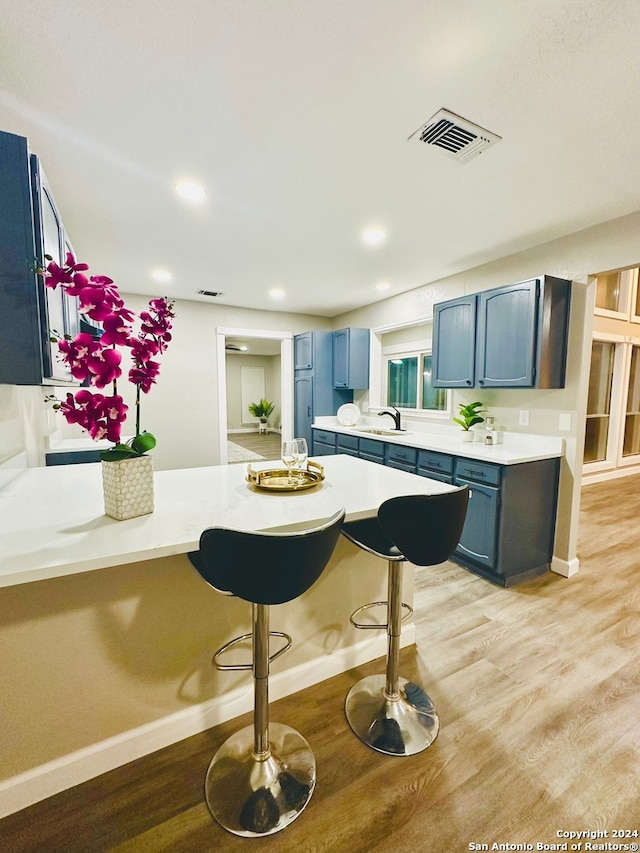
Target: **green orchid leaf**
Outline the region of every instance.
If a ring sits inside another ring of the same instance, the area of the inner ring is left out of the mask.
[[[100,457],[102,461],[117,461],[129,458],[134,458],[141,455],[127,445],[123,444],[116,444],[115,446],[106,450],[101,452]]]
[[[147,432],[143,432],[134,438],[130,443],[131,448],[136,451],[137,455],[142,455],[156,446],[156,440],[153,434]]]

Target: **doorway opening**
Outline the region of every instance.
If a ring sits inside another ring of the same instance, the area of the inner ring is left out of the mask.
[[[278,459],[281,439],[293,436],[293,333],[278,331],[219,327],[216,331],[217,338],[219,411],[218,429],[219,443],[219,465],[237,461],[248,461],[266,454]],[[259,448],[253,449],[252,439],[261,439],[259,420],[248,413],[247,406],[257,394],[259,399],[262,393],[267,397],[277,398],[273,416],[273,426],[269,427]]]

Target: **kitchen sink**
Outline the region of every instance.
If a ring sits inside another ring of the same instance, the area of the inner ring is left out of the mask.
[[[397,430],[380,428],[366,427],[356,427],[357,431],[362,433],[374,435],[395,436],[402,436],[412,434],[404,430]]]

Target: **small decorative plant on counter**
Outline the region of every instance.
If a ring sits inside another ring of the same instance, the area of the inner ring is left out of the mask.
[[[74,394],[68,393],[64,402],[48,397],[70,424],[77,423],[95,440],[106,439],[115,445],[101,453],[102,461],[115,461],[143,456],[156,445],[156,437],[140,428],[140,407],[141,393],[148,394],[159,373],[160,365],[155,358],[165,352],[171,339],[172,320],[175,315],[173,302],[163,298],[151,299],[148,310],[139,313],[139,330],[135,332],[133,326],[136,315],[126,307],[116,285],[107,276],[87,276],[88,265],[76,262],[72,253],[67,253],[65,266],[61,267],[51,260],[45,270],[39,270],[46,286],[51,288],[62,287],[69,295],[79,298],[79,312],[103,327],[103,332],[95,336],[83,331],[73,338],[53,336],[52,340],[57,341],[60,360],[67,364],[73,377],[89,386],[101,389],[111,386],[111,395],[83,387]],[[135,436],[125,444],[120,442],[122,426],[126,419],[128,407],[117,392],[117,382],[122,374],[123,349],[128,350],[132,361],[127,378],[136,388],[136,417]]]
[[[460,417],[453,417],[452,420],[461,426],[462,430],[470,436],[473,435],[469,432],[473,426],[484,422],[484,418],[479,414],[486,411],[481,402],[477,401],[472,403],[466,404],[462,403],[458,404],[459,412]]]

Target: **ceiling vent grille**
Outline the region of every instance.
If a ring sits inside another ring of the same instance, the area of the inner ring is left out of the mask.
[[[223,293],[221,292],[212,291],[204,290],[198,290],[197,293],[198,295],[202,295],[210,297],[218,297],[223,295]]]
[[[409,137],[409,141],[414,141],[439,148],[442,152],[459,161],[465,163],[474,158],[499,141],[501,137],[445,109],[441,109]]]

